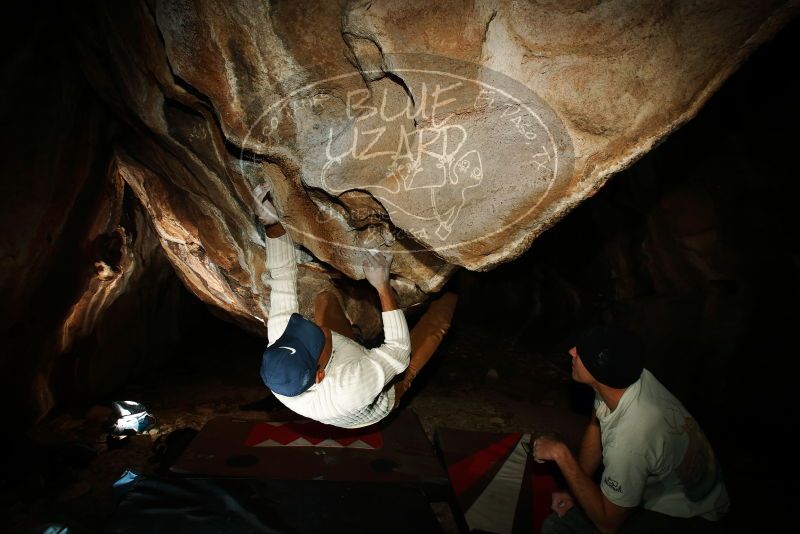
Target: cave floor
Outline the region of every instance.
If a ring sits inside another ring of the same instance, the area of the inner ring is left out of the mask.
[[[212,418],[223,415],[263,420],[287,420],[292,415],[265,390],[258,375],[262,342],[226,325],[216,331],[205,332],[179,350],[179,356],[163,369],[151,372],[92,405],[75,406],[55,412],[31,430],[27,439],[21,440],[14,472],[0,488],[1,531],[30,532],[50,522],[69,525],[74,533],[103,531],[115,508],[112,487],[126,469],[147,475],[162,473],[171,458],[158,454],[171,436],[177,444],[182,436],[190,438]],[[437,427],[502,432],[559,432],[572,447],[577,447],[591,400],[591,392],[572,383],[569,374],[569,357],[561,351],[536,350],[509,339],[487,339],[471,329],[454,327],[403,401],[403,408],[415,410],[429,439]],[[147,433],[128,438],[126,446],[110,448],[106,440],[111,401],[132,399],[146,405],[157,421]],[[770,475],[759,468],[757,457],[726,454],[731,445],[724,441],[713,443],[725,469],[730,494],[754,495],[755,488],[771,483]],[[455,530],[455,523],[446,505],[432,506],[446,533]]]
[[[33,447],[26,455],[30,463],[22,472],[13,487],[2,488],[4,501],[13,503],[5,516],[13,530],[25,532],[52,521],[73,527],[73,532],[95,532],[103,529],[115,508],[111,487],[126,469],[150,475],[164,468],[156,451],[173,432],[192,435],[184,429],[200,430],[209,419],[223,415],[266,420],[291,418],[291,414],[266,391],[259,378],[260,342],[234,329],[223,326],[222,332],[184,346],[179,357],[165,368],[146,375],[94,405],[73,407],[52,414],[29,433]],[[569,412],[568,357],[564,354],[544,354],[515,347],[511,340],[487,342],[466,330],[453,329],[405,398],[402,407],[415,411],[430,439],[437,427],[491,431],[560,431],[573,444],[581,431],[582,417]],[[111,401],[132,400],[143,403],[156,418],[156,424],[146,433],[128,438],[126,446],[110,447],[106,440]],[[445,506],[433,508],[447,532],[456,529],[449,511]],[[86,451],[97,450],[96,457]]]

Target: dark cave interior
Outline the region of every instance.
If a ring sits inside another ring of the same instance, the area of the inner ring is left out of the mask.
[[[800,216],[795,205],[800,193],[794,154],[800,117],[798,82],[793,72],[800,34],[796,20],[754,53],[692,119],[540,237],[522,257],[484,273],[460,270],[447,285],[461,296],[451,330],[407,402],[430,432],[438,423],[529,432],[515,418],[492,409],[450,420],[445,412],[467,396],[489,407],[547,406],[585,415],[591,407],[592,391],[570,382],[568,350],[574,335],[587,324],[623,324],[638,332],[646,342],[647,366],[687,407],[703,427],[720,459],[734,506],[725,530],[779,532],[783,520],[800,497],[794,456],[797,425],[792,414],[800,291]],[[19,229],[34,219],[46,174],[67,176],[54,182],[55,194],[68,197],[78,180],[80,193],[62,208],[76,213],[98,202],[112,139],[126,132],[92,90],[62,44],[57,23],[45,19],[4,62],[3,243],[48,243],[45,260],[31,252],[27,266],[15,259],[4,263],[2,381],[6,450],[0,482],[5,527],[23,532],[49,521],[72,523],[77,533],[102,527],[110,512],[109,497],[96,488],[116,479],[122,466],[147,470],[156,436],[148,436],[121,450],[109,450],[104,441],[86,442],[95,452],[87,462],[60,455],[64,445],[104,435],[91,409],[134,395],[160,418],[162,434],[200,426],[212,416],[226,413],[275,414],[258,379],[257,366],[263,341],[216,316],[158,264],[150,267],[153,281],[132,297],[149,312],[130,314],[122,301],[103,324],[103,334],[73,345],[55,366],[56,405],[32,427],[30,398],[36,357],[52,345],[50,330],[72,298],[86,255],[115,248],[100,240],[85,242],[86,229],[96,222],[49,212],[49,217],[66,221],[58,235]],[[166,335],[143,336],[125,327],[133,321],[155,332],[168,326]],[[122,369],[108,355],[127,352]]]

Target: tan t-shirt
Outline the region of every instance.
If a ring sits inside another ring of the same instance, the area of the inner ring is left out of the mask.
[[[705,436],[694,419],[683,406],[646,368],[637,382],[628,387],[613,413],[598,395],[595,399],[595,407],[601,430],[604,469],[601,482],[601,491],[613,503],[623,507],[641,506],[646,509],[677,517],[691,517],[700,516],[715,521],[728,510],[729,500],[714,454]]]

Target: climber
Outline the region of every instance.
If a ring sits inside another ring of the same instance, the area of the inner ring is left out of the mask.
[[[585,332],[571,350],[573,380],[589,385],[595,390],[595,408],[583,438],[578,458],[559,440],[544,436],[534,440],[532,453],[536,462],[555,461],[571,490],[552,493],[552,513],[545,522],[541,531],[548,534],[602,532],[707,532],[713,530],[718,519],[727,512],[729,501],[713,451],[701,429],[679,401],[643,366],[643,345],[636,335],[624,329],[598,326]],[[602,461],[602,475],[599,486],[591,479]]]
[[[308,320],[298,313],[297,286],[297,269],[294,245],[277,217],[277,212],[268,198],[269,189],[267,185],[256,188],[253,194],[256,214],[265,227],[267,247],[267,266],[271,279],[270,311],[267,325],[269,343],[262,356],[261,377],[265,384],[283,404],[300,415],[328,424],[344,428],[363,427],[380,421],[395,408],[417,374],[433,354],[449,327],[457,299],[455,293],[447,293],[433,302],[410,334],[403,311],[399,309],[389,280],[392,255],[375,251],[367,252],[363,266],[365,278],[377,290],[380,301],[384,331],[384,343],[370,351],[356,341],[353,329],[334,293],[324,290],[315,299],[313,320]]]

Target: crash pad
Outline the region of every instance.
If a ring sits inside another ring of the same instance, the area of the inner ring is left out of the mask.
[[[556,488],[556,473],[551,463],[542,464],[535,462],[523,445],[530,442],[533,436],[526,433],[499,433],[449,429],[437,429],[435,436],[436,446],[446,465],[457,503],[470,530],[501,534],[540,532],[542,523],[550,512],[551,494]]]
[[[424,493],[418,488],[405,485],[318,481],[281,481],[246,478],[194,478],[142,476],[128,485],[106,529],[107,533],[222,534],[257,533],[261,534],[308,533],[395,533],[400,534],[442,531]]]
[[[227,417],[218,417],[208,422],[170,469],[176,474],[230,477],[249,477],[280,480],[315,480],[392,483],[421,483],[432,489],[439,488],[449,490],[447,476],[414,411],[402,410],[378,424],[361,429],[347,430],[306,420],[275,422]]]

